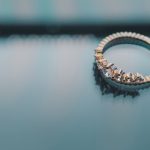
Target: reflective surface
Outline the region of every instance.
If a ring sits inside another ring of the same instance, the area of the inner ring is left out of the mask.
[[[108,94],[102,94],[99,87],[96,83],[93,69],[94,57],[94,49],[100,40],[92,36],[82,36],[44,36],[40,37],[34,36],[18,38],[18,37],[0,40],[0,91],[0,149],[5,150],[63,150],[111,150],[150,150],[150,145],[149,141],[150,137],[150,89],[141,90],[139,95],[133,98],[131,95],[125,97],[122,95],[114,97],[112,93]],[[145,48],[131,45],[119,45],[106,52],[105,57],[123,69],[129,71],[137,71],[146,74],[150,74],[149,63],[150,65],[150,52],[145,50]]]

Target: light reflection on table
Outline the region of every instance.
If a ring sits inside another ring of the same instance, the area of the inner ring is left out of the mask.
[[[97,45],[99,39],[93,36],[69,36],[64,35],[60,36],[41,36],[43,37],[34,36],[24,37],[20,38],[16,36],[12,38],[6,39],[1,38],[0,43],[0,94],[0,149],[5,150],[11,149],[18,150],[60,150],[92,150],[141,150],[150,150],[150,145],[149,141],[150,135],[150,120],[149,116],[150,110],[150,100],[149,89],[140,92],[140,96],[135,97],[134,99],[130,96],[125,97],[121,96],[115,97],[111,94],[107,94],[103,95],[95,83],[95,79],[93,73],[94,53],[94,49]],[[142,52],[137,49],[143,49],[142,47],[137,48],[136,46],[127,45],[120,50],[120,47],[113,47],[114,51],[108,51],[106,57],[128,70],[133,69],[141,71],[145,73],[150,73],[148,69],[149,53],[144,51]],[[134,53],[136,57],[135,62],[128,61],[128,58],[134,57]],[[139,66],[146,66],[142,68],[133,63],[143,63]],[[134,49],[136,49],[136,54]]]

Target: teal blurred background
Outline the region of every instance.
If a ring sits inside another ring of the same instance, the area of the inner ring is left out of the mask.
[[[150,20],[150,11],[149,7],[150,3],[148,0],[131,0],[133,1],[127,0],[0,0],[0,31],[1,35],[20,34],[89,34],[93,34],[98,35],[98,32],[105,34],[107,34],[118,31],[124,30],[139,31],[146,34],[149,32]]]
[[[94,50],[100,41],[104,36],[117,31],[134,31],[150,35],[149,31],[150,23],[150,2],[145,0],[72,0],[0,0],[0,150],[143,150],[150,150],[150,89],[141,90],[136,97],[119,95],[113,93],[103,92],[96,83],[93,67],[95,62],[94,57]],[[150,53],[146,48],[135,45],[123,44],[109,48],[112,50],[105,52],[105,57],[118,66],[126,71],[143,73],[144,75],[150,74]]]
[[[28,23],[55,24],[75,24],[73,23],[80,24],[104,24],[113,23],[111,24],[118,23],[150,23],[150,11],[149,7],[150,3],[148,0],[112,0],[0,0],[0,23],[19,23],[24,24]]]
[[[78,150],[134,150],[150,150],[150,119],[149,115],[150,111],[150,89],[141,90],[140,95],[135,97],[119,95],[114,97],[113,93],[103,93],[100,89],[95,80],[93,68],[94,58],[94,49],[102,37],[97,38],[92,35],[49,35],[37,36],[33,35],[25,36],[14,35],[7,38],[0,38],[0,123],[0,149],[5,150]],[[126,71],[139,72],[145,74],[150,74],[149,63],[150,65],[150,52],[143,47],[127,44],[112,47],[106,52],[105,57]]]

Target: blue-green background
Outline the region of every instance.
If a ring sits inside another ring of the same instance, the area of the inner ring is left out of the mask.
[[[150,2],[147,0],[110,0],[0,0],[0,24],[37,24],[35,23],[42,24],[52,24],[56,25],[69,24],[106,24],[141,24],[150,23],[150,8],[149,10]]]
[[[124,98],[123,96],[113,97],[113,94],[103,95],[98,87],[95,83],[95,79],[93,75],[94,49],[97,45],[101,37],[97,38],[91,35],[78,35],[70,36],[66,35],[56,36],[31,36],[26,37],[12,36],[10,38],[0,39],[0,127],[0,149],[3,150],[142,150],[140,149],[149,150],[150,148],[150,89],[140,91],[140,95],[134,98],[128,96]],[[112,48],[104,55],[109,59],[127,71],[138,71],[149,75],[150,53],[145,48],[132,45],[120,45]]]

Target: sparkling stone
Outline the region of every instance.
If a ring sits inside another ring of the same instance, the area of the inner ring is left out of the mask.
[[[104,68],[99,64],[98,63],[98,69],[100,70]]]
[[[117,70],[113,70],[114,77],[116,77],[120,75],[119,72],[119,70],[115,69]]]
[[[123,80],[122,81],[129,83],[131,82],[131,73],[127,73],[123,75]]]
[[[129,79],[126,80],[127,83],[131,83],[131,80]]]
[[[121,80],[121,76],[119,76],[115,78],[116,80],[120,82]]]
[[[145,76],[144,79],[145,82],[149,82],[150,81],[150,77],[149,76]]]
[[[147,76],[145,76],[144,79],[145,82],[148,82],[149,81],[149,77]]]
[[[110,78],[111,76],[104,67],[102,70],[101,68],[102,73],[106,76],[104,77]]]
[[[111,68],[110,68],[106,70],[108,71],[107,72],[109,76],[110,77],[111,77],[112,79],[113,75]]]
[[[126,74],[124,73],[121,78],[121,81],[124,82],[126,81]]]
[[[101,70],[104,75],[108,78],[112,78],[112,73],[111,69],[102,68]]]
[[[144,81],[144,78],[141,74],[137,73],[136,72],[137,79],[135,80],[141,82]]]
[[[145,76],[146,81],[150,81],[150,77],[149,76]]]
[[[102,68],[101,70],[104,75],[107,73],[106,69]]]
[[[136,73],[136,76],[138,77],[142,76],[138,73]]]
[[[106,59],[102,59],[101,58],[100,63],[103,67],[106,67],[108,63]]]
[[[101,63],[108,60],[104,59],[101,59],[100,62]]]
[[[121,81],[123,80],[123,76],[124,72],[120,69],[118,69],[120,70],[116,69],[114,70],[113,71],[113,75],[114,79],[115,79],[120,82]]]
[[[136,76],[132,73],[130,77],[131,81],[134,82],[136,81]]]
[[[124,74],[123,70],[119,69],[118,72],[120,75]]]
[[[144,78],[141,74],[140,79],[140,81],[144,81]]]
[[[97,47],[95,50],[96,52],[101,53],[102,53],[102,48],[101,47]]]
[[[117,67],[113,64],[111,67],[112,70],[117,70]]]
[[[127,73],[126,75],[126,79],[130,79],[131,73]]]
[[[136,73],[134,73],[132,74],[135,81],[136,81],[138,77]]]
[[[109,78],[112,76],[107,72],[106,71],[105,75],[108,79]]]
[[[103,59],[103,55],[100,53],[99,53],[95,55],[96,60]]]

